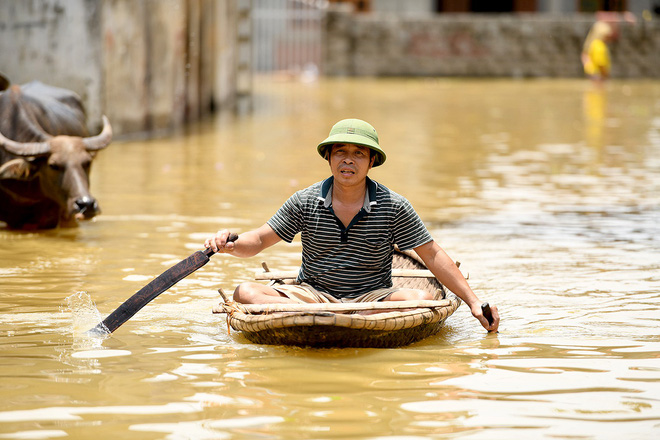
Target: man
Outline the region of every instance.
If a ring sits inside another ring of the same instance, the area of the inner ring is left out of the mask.
[[[223,230],[206,240],[205,246],[217,252],[229,253],[241,257],[251,257],[282,240],[291,242],[296,234],[300,232],[303,247],[301,268],[296,285],[271,286],[250,282],[239,285],[234,292],[234,300],[243,303],[290,303],[295,302],[386,301],[434,299],[422,290],[392,288],[391,273],[392,256],[395,244],[402,250],[413,249],[441,283],[461,298],[469,307],[474,317],[489,331],[496,331],[500,322],[497,307],[491,307],[494,320],[492,326],[482,314],[480,301],[454,263],[432,238],[420,218],[406,199],[367,177],[368,171],[373,167],[383,165],[387,156],[380,146],[376,130],[367,122],[357,119],[345,119],[334,125],[328,138],[318,145],[317,152],[329,162],[332,176],[292,195],[271,219],[258,229],[243,233],[235,242],[228,242],[229,230]]]

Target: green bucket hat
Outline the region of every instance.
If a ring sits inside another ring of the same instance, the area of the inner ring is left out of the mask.
[[[344,119],[335,124],[332,128],[328,137],[318,145],[317,151],[324,159],[328,159],[329,150],[333,144],[343,143],[359,145],[367,147],[375,152],[376,156],[373,167],[381,165],[386,161],[386,154],[380,147],[377,133],[373,126],[366,122],[359,119]]]

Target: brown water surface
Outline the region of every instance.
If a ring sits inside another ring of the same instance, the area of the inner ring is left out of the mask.
[[[253,116],[221,116],[164,139],[114,142],[94,163],[91,187],[104,213],[78,229],[41,232],[0,231],[0,438],[243,439],[341,438],[362,439],[658,438],[660,421],[660,83],[612,81],[601,90],[579,80],[371,80],[337,79],[308,84],[259,80]],[[334,122],[347,116],[368,119],[377,129],[389,160],[371,173],[372,178],[409,197],[435,238],[461,266],[478,296],[499,306],[502,319],[499,335],[487,335],[462,305],[440,334],[406,348],[314,350],[253,345],[228,330],[222,316],[211,314],[219,286],[230,292],[235,284],[250,279],[264,260],[278,270],[298,267],[300,243],[279,244],[257,257],[243,260],[222,255],[156,299],[107,339],[89,338],[82,334],[155,276],[198,249],[209,234],[226,227],[238,232],[262,225],[291,193],[327,176],[328,168],[314,150]]]

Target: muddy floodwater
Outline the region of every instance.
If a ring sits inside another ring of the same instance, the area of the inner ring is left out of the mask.
[[[97,218],[74,229],[39,232],[0,231],[0,439],[144,439],[654,439],[660,437],[660,82],[613,80],[600,89],[582,80],[335,79],[310,83],[258,79],[252,116],[222,115],[166,137],[147,140],[118,140],[98,155],[93,165],[91,187],[104,212]],[[330,170],[314,149],[336,121],[349,117],[365,118],[375,126],[389,159],[369,176],[408,197],[438,242],[461,267],[478,296],[500,307],[500,333],[488,335],[462,305],[439,334],[408,347],[396,349],[308,349],[255,345],[227,329],[224,316],[211,314],[219,286],[230,293],[240,281],[251,280],[264,260],[274,269],[294,269],[299,265],[300,243],[282,243],[249,260],[216,254],[211,262],[157,298],[108,338],[92,338],[83,333],[153,278],[201,247],[205,237],[224,227],[240,233],[263,224],[290,194],[328,176]]]

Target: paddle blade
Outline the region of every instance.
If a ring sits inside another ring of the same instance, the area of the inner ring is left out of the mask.
[[[106,335],[113,332],[146,305],[154,299],[179,281],[206,264],[213,253],[209,248],[203,251],[197,251],[160,275],[145,286],[128,299],[104,320],[87,333],[93,336]]]

